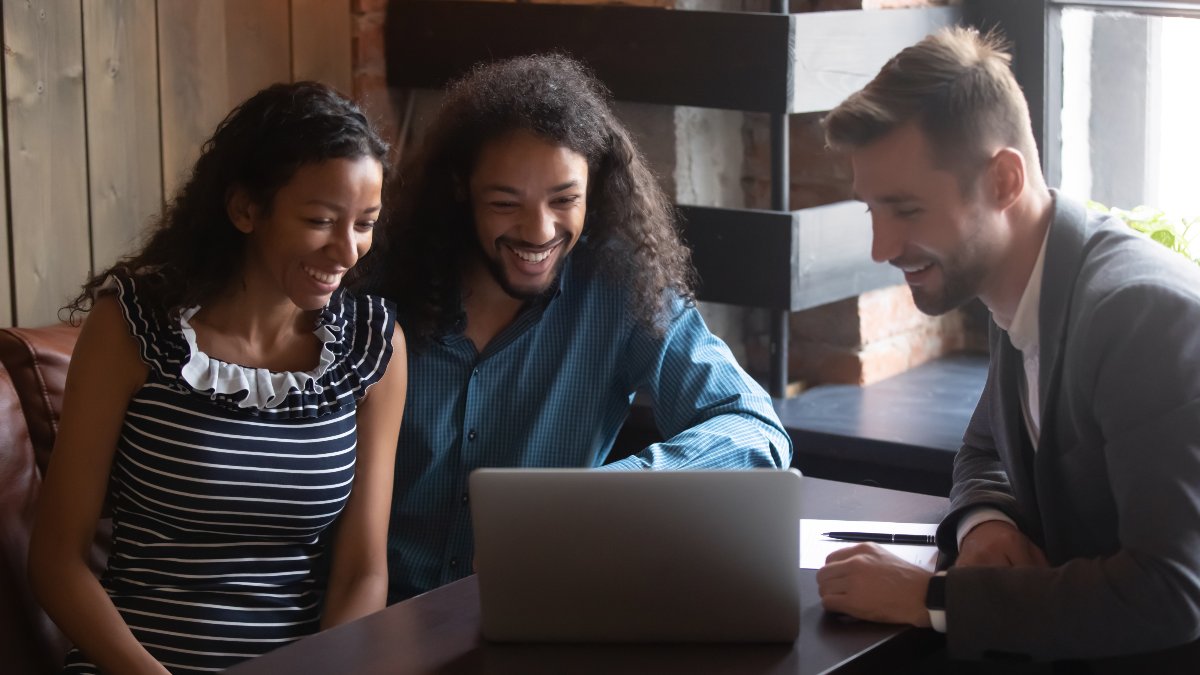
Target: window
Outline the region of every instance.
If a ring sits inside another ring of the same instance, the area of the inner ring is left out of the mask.
[[[1096,3],[1057,3],[1065,6],[1057,16],[1062,55],[1060,94],[1060,108],[1058,157],[1063,191],[1127,209],[1144,203],[1177,215],[1200,216],[1200,87],[1196,86],[1200,61],[1200,8],[1191,3]],[[1172,16],[1149,11],[1171,5],[1190,5],[1195,8],[1199,16],[1189,16],[1184,11]],[[1053,72],[1047,86],[1054,87]]]

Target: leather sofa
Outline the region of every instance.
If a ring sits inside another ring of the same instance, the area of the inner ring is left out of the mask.
[[[80,329],[63,325],[40,328],[0,328],[0,671],[13,674],[57,672],[69,643],[34,600],[27,578],[27,554],[37,497],[55,440],[68,364]],[[98,574],[105,565],[112,523],[102,519],[91,552],[91,566]]]

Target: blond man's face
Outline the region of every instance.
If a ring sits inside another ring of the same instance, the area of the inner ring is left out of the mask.
[[[902,271],[918,308],[929,315],[942,314],[978,296],[998,268],[997,254],[1003,221],[977,195],[978,189],[961,187],[958,177],[949,170],[936,166],[928,140],[915,123],[910,123],[851,153],[855,193],[870,209],[873,230],[872,257],[875,261],[889,263]]]

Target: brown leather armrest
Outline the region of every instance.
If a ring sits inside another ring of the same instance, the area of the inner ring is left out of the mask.
[[[20,400],[36,458],[39,473],[44,474],[55,439],[60,415],[68,365],[80,328],[64,324],[39,328],[0,328],[0,362],[8,371]]]

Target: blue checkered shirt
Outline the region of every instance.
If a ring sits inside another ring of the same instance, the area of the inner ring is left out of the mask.
[[[531,303],[479,353],[461,331],[446,335],[409,357],[409,391],[397,452],[393,504],[388,542],[391,603],[471,574],[473,549],[467,490],[468,473],[478,467],[599,467],[605,462],[637,390],[651,395],[656,423],[666,441],[651,445],[637,454],[606,465],[606,469],[697,469],[789,466],[792,444],[774,411],[770,397],[737,364],[727,346],[707,329],[697,309],[675,301],[664,337],[638,327],[627,308],[627,293],[591,272],[581,242],[560,275],[558,291],[546,301]]]

